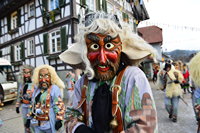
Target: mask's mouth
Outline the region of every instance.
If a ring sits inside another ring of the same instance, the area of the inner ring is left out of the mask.
[[[98,65],[97,68],[99,71],[105,72],[109,70],[110,68],[110,66],[106,65]]]
[[[46,90],[47,88],[48,90],[49,84],[50,83],[43,81],[45,82],[40,82],[40,86],[41,88]]]

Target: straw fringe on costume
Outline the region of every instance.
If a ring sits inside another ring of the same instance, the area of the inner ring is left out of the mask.
[[[39,75],[39,71],[42,69],[48,69],[50,73],[51,79],[51,83],[57,85],[60,89],[64,89],[65,87],[65,86],[62,80],[60,79],[55,70],[52,66],[46,65],[40,65],[42,66],[37,66],[39,67],[35,68],[33,75],[32,79],[33,77],[33,84],[37,86],[39,85],[39,81],[38,77]]]
[[[161,68],[161,70],[158,74],[158,80],[157,80],[158,82],[157,83],[158,89],[162,89],[160,90],[167,89],[165,90],[166,92],[166,96],[172,98],[174,96],[181,96],[183,93],[183,91],[180,85],[180,84],[176,84],[175,85],[174,80],[176,80],[176,78],[174,74],[175,73],[177,73],[178,77],[178,80],[181,84],[182,82],[184,78],[182,74],[179,70],[177,70],[172,66],[170,71],[168,72],[167,73],[169,77],[167,77],[166,89],[165,87],[164,89],[164,85],[163,76],[160,76],[160,74],[162,70]]]
[[[177,96],[181,96],[183,93],[183,91],[180,85],[180,84],[176,84],[173,82],[174,83],[167,84],[166,89],[166,96],[171,98],[172,97]],[[168,73],[169,76],[171,80],[174,80],[172,81],[176,80],[176,78],[174,74],[175,73],[179,74],[178,75],[178,79],[180,83],[182,83],[183,79],[184,79],[182,74],[179,70],[171,69]]]
[[[195,85],[200,86],[200,53],[199,53],[193,57],[189,63],[189,72],[191,77],[195,84]]]

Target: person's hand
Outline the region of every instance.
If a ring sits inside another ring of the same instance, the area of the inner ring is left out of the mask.
[[[178,80],[174,80],[174,82],[175,84],[180,83]]]
[[[67,133],[72,133],[72,130],[74,126],[78,123],[78,119],[76,118],[70,118],[70,122],[69,120],[67,124],[67,130],[66,128]]]
[[[25,127],[28,128],[30,128],[30,119],[27,119],[26,124],[25,122]]]
[[[20,114],[18,113],[20,113],[19,108],[20,107],[16,107],[16,113]]]
[[[55,126],[56,131],[58,131],[62,126],[62,122],[63,121],[60,120],[56,121]]]

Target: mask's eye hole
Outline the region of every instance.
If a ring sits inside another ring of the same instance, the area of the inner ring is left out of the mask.
[[[42,79],[44,77],[41,75],[39,75],[39,78]]]
[[[111,49],[115,46],[111,43],[107,43],[106,45],[105,43],[105,48],[107,49]]]
[[[89,47],[93,50],[98,50],[99,49],[99,45],[97,44],[93,44]]]

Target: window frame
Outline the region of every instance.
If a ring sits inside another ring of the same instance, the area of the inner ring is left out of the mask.
[[[58,29],[56,30],[55,30],[49,33],[49,49],[50,47],[49,51],[51,55],[52,54],[57,53],[62,51],[61,40],[61,33],[59,29]],[[60,51],[58,48],[58,41],[59,43],[60,47],[59,45],[60,49]],[[53,39],[54,41],[54,47],[53,44]],[[57,33],[57,32],[59,32],[58,36]],[[57,40],[59,37],[59,41]],[[54,32],[54,37],[53,35]]]
[[[18,28],[17,27],[18,16],[17,11],[16,11],[12,13],[11,16],[11,30]],[[13,23],[13,21],[14,21],[14,22]]]
[[[96,7],[96,1],[94,0],[86,0],[86,4],[89,10],[91,11],[95,11]],[[93,7],[94,8],[92,9],[91,9],[91,5]],[[88,5],[88,3],[89,3],[89,4]],[[92,4],[91,4],[91,3],[92,3]],[[92,5],[93,4],[93,6]]]
[[[59,0],[48,0],[48,11],[52,11],[58,8],[59,8],[59,3]],[[53,9],[52,6],[52,1],[53,3]],[[57,4],[58,4],[57,6],[56,4]],[[56,2],[57,2],[58,3],[56,3]]]
[[[18,45],[17,43],[14,47],[14,52],[15,58],[14,56],[14,61],[20,61],[22,59],[21,55],[21,51],[20,42]]]
[[[31,56],[35,54],[35,47],[34,38],[31,38],[26,41],[27,45],[26,44],[27,48],[27,56]],[[32,42],[32,43],[31,44],[31,42]]]
[[[28,4],[28,14],[29,18],[35,17],[35,6],[34,2],[32,2]],[[33,8],[30,7],[33,6]],[[32,9],[32,10],[31,11],[31,9]],[[31,14],[32,13],[34,14]]]

